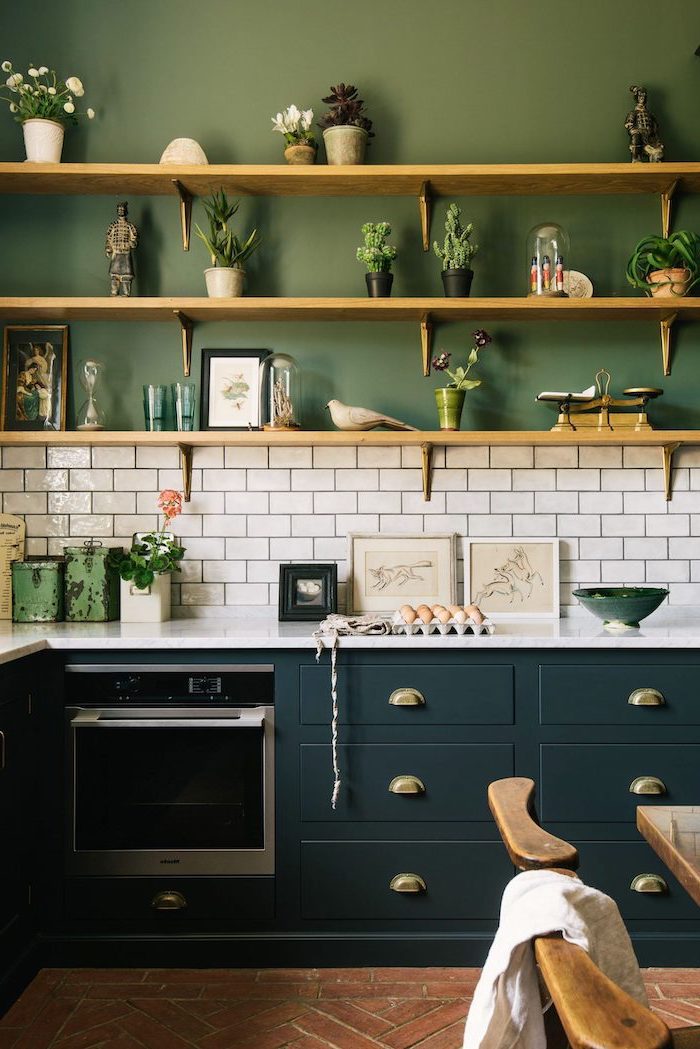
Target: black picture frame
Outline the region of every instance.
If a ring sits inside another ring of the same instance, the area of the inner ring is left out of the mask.
[[[232,431],[261,430],[262,424],[260,417],[261,392],[261,367],[263,360],[272,352],[267,349],[236,349],[206,348],[201,350],[200,430],[227,432]],[[252,402],[254,396],[257,403],[256,424],[251,423],[249,414],[241,420],[241,425],[222,425],[210,422],[211,417],[216,418],[215,411],[221,406],[213,400],[214,396],[211,379],[212,362],[220,359],[255,359],[258,363],[258,378],[257,389],[246,396]]]
[[[64,431],[66,427],[67,374],[68,362],[68,325],[8,325],[4,329],[2,367],[2,402],[0,408],[0,430],[19,432]]]
[[[278,620],[282,622],[304,622],[319,621],[337,611],[337,564],[280,564]],[[320,590],[312,596],[299,594],[298,583],[320,583]]]

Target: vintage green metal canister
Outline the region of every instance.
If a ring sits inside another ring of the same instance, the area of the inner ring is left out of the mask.
[[[38,622],[55,622],[64,620],[64,558],[37,557],[12,562],[12,620],[17,623]]]
[[[111,562],[110,554],[115,548],[104,547],[99,541],[89,540],[80,547],[65,547],[66,566],[65,571],[65,619],[71,622],[103,622],[119,619],[119,572]],[[122,548],[116,548],[121,554]]]

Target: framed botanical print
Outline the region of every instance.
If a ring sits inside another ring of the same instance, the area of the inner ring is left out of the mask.
[[[324,564],[290,564],[282,563],[280,567],[279,606],[278,621],[319,621],[337,611],[337,567],[336,563]]]
[[[385,612],[397,609],[404,603],[417,604],[453,604],[456,597],[456,534],[400,534],[396,535],[351,533],[348,537],[348,599],[349,611],[359,613]]]
[[[240,430],[259,429],[261,424],[260,414],[261,394],[261,362],[271,351],[265,350],[202,349],[200,425],[202,430]]]
[[[5,327],[3,343],[1,429],[7,431],[58,431],[66,429],[67,364],[68,360],[68,325],[51,325],[43,326],[21,325]]]
[[[554,619],[559,617],[559,540],[552,538],[537,538],[486,537],[465,539],[464,572],[465,579],[464,604],[476,604],[491,620],[526,619]]]

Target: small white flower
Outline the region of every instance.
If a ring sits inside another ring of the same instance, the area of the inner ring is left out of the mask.
[[[273,123],[273,130],[277,131],[284,134],[286,129],[285,130],[284,124],[283,117],[282,113],[278,113],[276,117],[272,117],[271,119]]]
[[[287,110],[285,115],[287,124],[290,130],[296,130],[301,117],[301,113],[295,105],[291,105]]]
[[[72,114],[75,110],[75,105],[71,102],[66,102],[63,106],[64,111],[69,114]]]
[[[14,103],[10,103],[10,104],[9,108],[10,112],[14,113],[18,112],[18,106]]]
[[[52,86],[51,85],[48,89],[48,93],[51,95],[56,95],[56,88]]]
[[[48,67],[44,66],[40,66],[39,69],[39,75],[44,75],[48,73],[49,72]]]
[[[39,84],[38,90],[43,91],[41,92],[47,93],[48,89],[46,85],[41,84],[40,86]]]
[[[86,112],[87,118],[91,120],[95,118],[95,112],[92,108],[88,108]]]
[[[9,60],[5,60],[4,62],[3,60],[1,67],[4,72],[8,72],[12,69],[12,65],[10,61]]]
[[[82,97],[84,94],[84,88],[81,80],[77,77],[69,77],[66,81],[66,86],[68,90],[77,97]]]
[[[303,111],[301,115],[301,125],[304,130],[308,130],[311,126],[313,119],[313,109],[308,109],[310,110]]]
[[[28,69],[28,75],[33,77],[37,77],[39,74],[39,70],[33,67],[32,67]]]
[[[10,88],[10,90],[16,91],[19,86],[23,82],[23,78],[22,74],[18,73],[13,73],[6,81],[6,86]]]

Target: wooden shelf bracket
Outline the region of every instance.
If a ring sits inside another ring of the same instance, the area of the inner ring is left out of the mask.
[[[184,502],[190,502],[191,497],[192,477],[193,446],[180,443],[178,446],[181,454],[181,461],[183,488],[183,496]]]
[[[430,245],[431,212],[432,208],[432,197],[430,184],[429,180],[422,183],[418,201],[421,227],[422,243],[424,252],[429,251]]]
[[[680,441],[662,446],[662,464],[664,479],[665,500],[670,503],[672,496],[672,480],[673,458],[675,453],[681,445]]]
[[[183,251],[190,251],[190,243],[191,223],[193,196],[182,184],[178,179],[171,179],[179,197],[179,205],[181,229],[182,233]]]
[[[660,320],[660,329],[663,371],[664,376],[669,376],[671,372],[671,330],[677,318],[677,313],[674,313],[669,316]]]
[[[175,316],[179,322],[181,327],[182,350],[183,364],[183,373],[185,377],[190,377],[193,339],[193,323],[181,310],[174,310]]]
[[[662,236],[666,238],[669,234],[671,225],[672,209],[672,201],[677,188],[679,184],[679,180],[675,179],[661,195]]]
[[[423,491],[424,501],[429,502],[431,499],[432,473],[432,458],[433,444],[424,442],[421,446],[421,463]]]
[[[426,313],[421,321],[420,326],[421,349],[423,376],[426,377],[430,375],[431,371],[431,360],[432,344],[433,326],[430,313]]]

